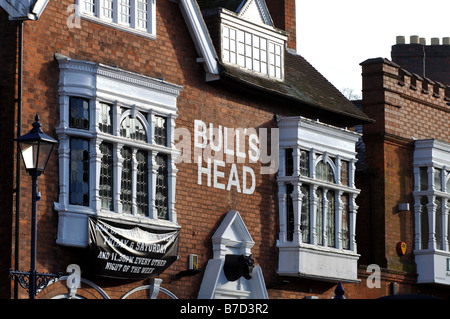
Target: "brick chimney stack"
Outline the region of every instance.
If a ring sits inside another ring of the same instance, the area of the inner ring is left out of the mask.
[[[288,32],[289,36],[287,44],[288,48],[296,49],[296,13],[295,4],[296,0],[266,0],[266,4],[269,10],[274,23],[276,28],[284,30]]]
[[[398,36],[395,45],[392,46],[391,57],[392,61],[408,71],[417,75],[428,78],[446,85],[450,85],[450,38],[446,37],[442,39],[442,45],[439,38],[432,38],[429,45],[426,44],[426,39],[415,36],[410,36],[410,43],[406,45],[405,36]]]

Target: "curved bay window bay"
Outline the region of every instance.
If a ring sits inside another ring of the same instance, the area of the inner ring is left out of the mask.
[[[85,246],[87,242],[87,232],[82,230],[87,222],[87,216],[100,216],[119,219],[134,223],[155,223],[177,226],[175,206],[175,187],[177,170],[174,163],[178,153],[172,139],[176,114],[176,98],[181,90],[179,86],[155,79],[90,62],[73,60],[62,56],[57,56],[60,68],[60,124],[56,129],[60,143],[59,151],[60,173],[60,189],[59,202],[54,205],[59,214],[58,243],[73,246]]]
[[[279,274],[356,281],[356,262],[358,258],[355,237],[355,231],[357,207],[355,200],[359,192],[354,183],[356,156],[355,146],[360,134],[300,117],[288,117],[279,119],[280,137],[280,167],[278,175],[280,229],[278,247],[280,252]],[[333,269],[333,262],[340,270]]]

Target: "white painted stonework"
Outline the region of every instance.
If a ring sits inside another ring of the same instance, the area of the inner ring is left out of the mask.
[[[223,269],[225,261],[225,256],[229,254],[242,255],[240,254],[250,255],[254,243],[238,211],[230,211],[226,216],[212,238],[213,246],[213,259],[209,260],[206,268],[204,274],[198,297],[200,299],[221,299],[225,298],[236,299],[267,299],[268,297],[261,267],[255,266],[252,273],[252,278],[248,280],[242,277],[233,282],[227,280]]]

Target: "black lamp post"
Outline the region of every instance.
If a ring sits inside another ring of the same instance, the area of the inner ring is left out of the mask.
[[[30,299],[34,299],[37,293],[38,289],[42,289],[46,287],[50,279],[59,277],[59,274],[42,274],[37,272],[36,265],[37,221],[36,217],[37,213],[37,182],[38,178],[44,171],[51,153],[57,141],[45,134],[42,130],[38,115],[36,113],[35,121],[32,125],[33,127],[30,132],[15,139],[19,144],[21,154],[26,170],[32,176],[32,199],[31,232],[31,255],[30,266],[31,268],[29,272],[14,271],[10,270],[10,274],[18,279],[20,284],[23,288],[28,289]]]

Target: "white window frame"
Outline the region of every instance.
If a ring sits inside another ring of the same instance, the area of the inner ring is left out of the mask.
[[[77,11],[78,9],[78,15],[85,19],[106,25],[110,27],[147,37],[156,38],[156,0],[146,0],[147,8],[146,15],[147,27],[145,28],[139,26],[138,19],[139,18],[138,11],[138,2],[142,0],[75,0]],[[121,14],[120,10],[122,1],[128,1],[130,8],[130,21],[128,22],[121,21]],[[104,11],[102,6],[104,1],[110,1],[112,4],[112,10],[111,14],[113,17],[105,16]],[[86,2],[93,4],[93,11],[86,10]]]
[[[414,253],[417,266],[418,282],[423,283],[434,283],[450,285],[450,227],[449,223],[450,205],[450,144],[433,139],[415,140],[415,145],[413,161],[414,179],[414,189],[413,194],[414,198],[415,234]],[[438,199],[442,205],[436,204]],[[425,211],[426,215],[422,216]]]
[[[179,153],[174,144],[174,132],[177,113],[176,100],[183,87],[171,83],[96,63],[84,61],[79,61],[58,55],[57,59],[60,67],[59,97],[60,109],[60,123],[56,130],[59,141],[59,200],[54,206],[59,215],[59,222],[57,243],[64,245],[83,247],[87,245],[87,216],[98,216],[114,218],[133,223],[155,223],[168,226],[178,226],[175,205],[175,190],[177,169],[175,163]],[[149,177],[148,182],[151,187],[149,194],[149,217],[120,212],[120,187],[120,149],[121,145],[130,146],[149,152]],[[89,140],[90,155],[89,162],[89,206],[71,205],[69,199],[70,137],[81,137]],[[99,147],[103,141],[113,144],[116,152],[114,166],[114,211],[102,208],[99,193],[99,177],[102,154]],[[154,159],[158,153],[168,155],[168,220],[158,219],[154,210],[156,174],[157,168]],[[71,97],[87,98],[90,104],[89,130],[71,128],[69,124],[69,102]],[[129,113],[144,120],[148,139],[147,143],[133,140],[119,136],[120,120]],[[113,135],[100,132],[98,125],[102,102],[112,105]],[[156,116],[166,117],[167,129],[167,146],[158,145],[153,142],[153,129]],[[118,112],[120,108],[129,109],[122,114]],[[147,114],[147,118],[142,117],[141,112]]]
[[[279,275],[298,276],[328,280],[340,280],[350,282],[357,282],[357,262],[358,258],[355,232],[357,211],[356,198],[361,191],[355,187],[356,142],[360,139],[360,134],[300,117],[280,117],[278,121],[280,141],[278,183],[280,232],[277,244],[279,251]],[[326,215],[328,201],[324,199],[322,229],[322,234],[317,234],[316,227],[318,200],[316,192],[318,188],[323,190],[325,199],[328,191],[334,191],[334,246],[328,246],[327,234]],[[303,196],[301,189],[302,185],[306,185],[310,187],[309,208],[309,240],[304,243],[301,225],[301,215]],[[343,204],[340,197],[344,194],[348,195],[349,247],[343,247],[341,232]],[[288,202],[287,185],[293,185],[292,199],[294,222],[292,239],[288,237],[287,206]],[[315,168],[320,162],[329,163],[333,174],[334,182],[329,182],[316,178]],[[309,151],[309,176],[302,175],[300,169],[301,150]],[[292,175],[287,175],[285,154],[287,149],[292,149],[293,166]],[[341,166],[343,161],[348,162],[348,185],[344,185],[341,181]],[[324,239],[320,244],[319,236]]]
[[[220,15],[221,21],[221,60],[226,64],[234,65],[253,73],[263,76],[282,81],[284,78],[284,55],[286,36],[272,27],[267,25],[254,23],[250,21],[246,21],[235,16],[230,12],[223,10]],[[229,36],[232,32],[235,36]],[[269,48],[273,48],[272,52]],[[265,44],[261,45],[262,41]]]

